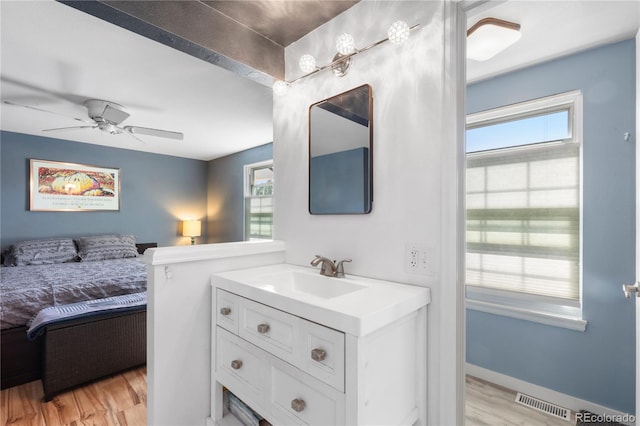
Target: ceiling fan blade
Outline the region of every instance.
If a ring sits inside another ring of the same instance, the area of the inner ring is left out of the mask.
[[[20,104],[5,100],[3,103],[8,105],[26,108],[38,111],[56,115],[71,119],[85,123],[90,123],[88,124],[94,123],[91,121],[74,117],[72,117],[52,111],[36,107]]]
[[[181,140],[183,139],[183,133],[149,128],[134,126],[125,126],[124,129],[128,132],[132,134],[140,134],[159,137]]]
[[[139,138],[134,134],[129,131],[126,131],[125,133],[136,140],[137,141],[141,143],[146,145],[146,142],[143,140]]]
[[[75,129],[96,128],[99,126],[97,126],[93,125],[95,126],[77,126],[58,128],[45,129],[42,131],[46,132],[51,131],[70,130]]]

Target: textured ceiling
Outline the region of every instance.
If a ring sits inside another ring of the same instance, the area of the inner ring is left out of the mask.
[[[289,1],[252,1],[248,0],[236,1],[200,0],[206,5],[215,9],[236,21],[246,26],[283,47],[289,45],[346,10],[360,1],[333,1],[321,0]]]
[[[112,0],[92,1],[58,0],[62,3],[121,27],[224,68],[256,82],[270,87],[275,79],[284,79],[284,48],[359,2],[351,0],[239,0],[231,1],[201,0],[173,0],[151,1]]]

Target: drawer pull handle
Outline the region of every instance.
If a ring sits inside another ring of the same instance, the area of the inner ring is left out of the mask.
[[[301,399],[293,399],[291,402],[291,407],[294,411],[298,412],[302,412],[305,408],[305,401]]]
[[[322,349],[316,348],[311,351],[311,358],[316,361],[320,362],[326,359],[326,351]]]
[[[233,360],[231,363],[231,367],[235,370],[239,370],[243,365],[243,362],[240,360]]]
[[[270,328],[269,324],[259,324],[258,323],[257,328],[258,333],[263,334],[265,334],[269,332]]]
[[[231,313],[231,308],[227,307],[222,307],[220,310],[221,315],[226,316],[230,315]]]

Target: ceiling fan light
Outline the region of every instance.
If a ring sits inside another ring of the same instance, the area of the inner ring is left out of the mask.
[[[95,121],[105,121],[117,125],[119,124],[129,117],[129,113],[126,112],[123,106],[113,102],[102,100],[91,99],[85,101],[84,104],[88,111],[88,114],[91,119]]]
[[[399,45],[405,42],[409,37],[410,30],[408,24],[401,20],[395,22],[389,27],[388,32],[388,39],[391,43]]]
[[[107,121],[114,124],[119,124],[127,118],[129,117],[129,113],[121,109],[119,109],[110,105],[106,105],[104,110],[101,116]]]
[[[483,61],[490,59],[516,42],[521,38],[520,25],[518,24],[494,18],[484,18],[472,26],[467,32],[467,57],[472,60]]]
[[[349,55],[355,51],[355,43],[354,39],[352,35],[348,33],[344,33],[339,36],[336,41],[336,48],[338,52],[342,55]]]
[[[288,85],[285,81],[279,80],[277,80],[273,85],[273,91],[274,95],[278,96],[282,96],[286,94],[288,90]]]
[[[315,70],[316,68],[316,62],[315,58],[311,55],[309,54],[305,54],[300,58],[299,62],[299,66],[301,70],[305,73],[309,73]]]
[[[111,134],[114,135],[122,133],[122,130],[118,128],[115,124],[108,122],[104,121],[106,122],[99,122],[97,127],[101,130]]]

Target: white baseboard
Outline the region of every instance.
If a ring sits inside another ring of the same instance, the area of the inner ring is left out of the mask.
[[[598,415],[609,416],[618,419],[634,419],[633,423],[616,420],[622,423],[632,425],[636,425],[634,415],[632,415],[608,408],[598,404],[584,400],[518,379],[510,376],[468,363],[466,363],[466,374],[470,375],[521,393],[567,408],[575,412],[582,410],[586,410]]]

